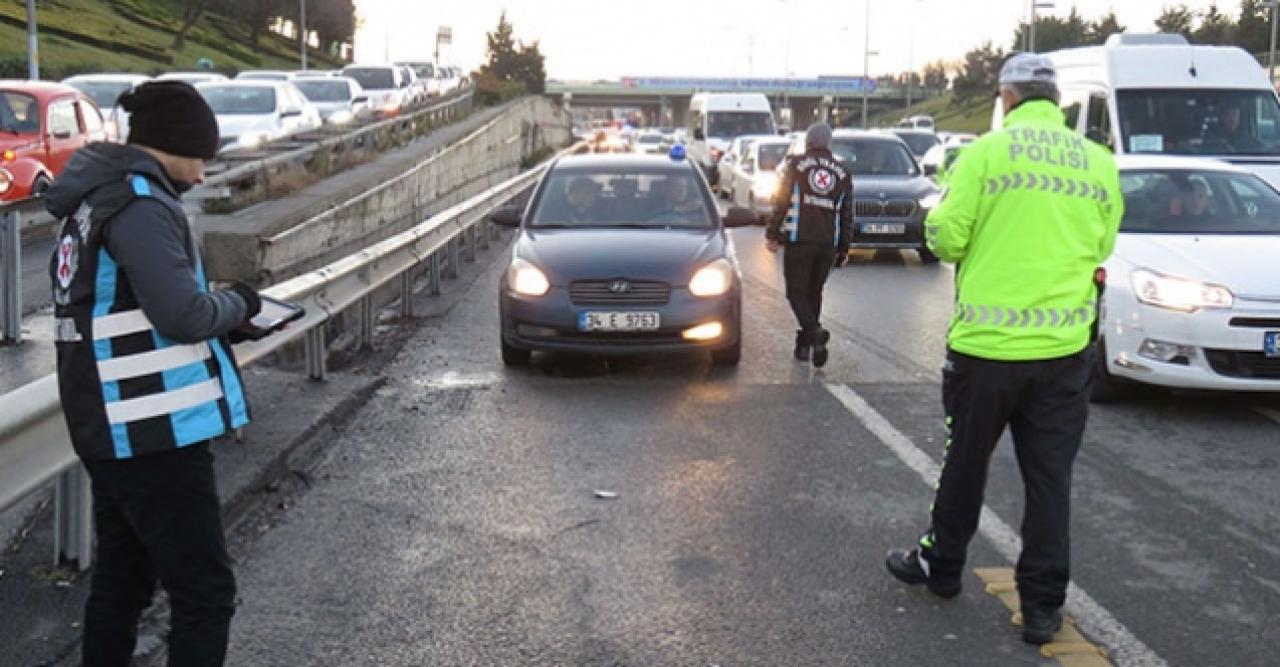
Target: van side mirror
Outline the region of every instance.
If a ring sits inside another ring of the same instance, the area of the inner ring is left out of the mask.
[[[65,140],[71,138],[71,132],[68,130],[59,130],[51,133],[55,139]]]
[[[1115,151],[1108,136],[1100,130],[1096,128],[1090,128],[1085,134],[1086,138],[1110,150]]]
[[[693,138],[698,141],[705,141],[705,134],[701,128],[695,128],[693,132]]]
[[[509,204],[500,207],[493,211],[489,217],[489,221],[494,224],[502,227],[513,228],[519,227],[521,223],[522,213],[521,208],[515,205]]]
[[[938,170],[938,166],[934,164],[922,164],[922,170],[925,176],[936,176]]]
[[[302,110],[295,108],[293,109],[285,109],[280,112],[280,117],[282,118],[297,117],[302,115]]]
[[[751,226],[758,224],[759,220],[758,215],[750,209],[739,207],[730,207],[723,219],[725,228],[735,228]]]

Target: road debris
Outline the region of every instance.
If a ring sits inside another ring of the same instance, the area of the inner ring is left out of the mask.
[[[604,490],[596,490],[594,493],[594,497],[598,499],[604,499],[608,500],[617,499],[618,495],[616,492]]]

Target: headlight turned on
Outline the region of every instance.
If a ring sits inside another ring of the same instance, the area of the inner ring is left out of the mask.
[[[1131,274],[1131,281],[1135,296],[1141,303],[1190,313],[1203,309],[1222,309],[1234,307],[1234,296],[1230,290],[1223,286],[1167,276],[1148,269],[1136,269]]]
[[[354,114],[349,111],[339,111],[329,117],[329,123],[336,125],[343,125],[351,122],[354,118]]]
[[[543,271],[526,260],[515,258],[508,269],[508,284],[511,290],[520,295],[538,297],[545,295],[550,289],[550,283]]]
[[[753,186],[753,192],[755,196],[763,198],[772,197],[775,193],[778,186],[778,179],[776,174],[762,174],[756,177]]]
[[[689,283],[689,291],[696,296],[703,297],[710,297],[723,295],[727,292],[732,284],[733,276],[733,266],[725,259],[721,258],[714,261],[695,272]]]
[[[13,180],[12,174],[7,169],[0,168],[0,194],[5,194],[12,188]]]

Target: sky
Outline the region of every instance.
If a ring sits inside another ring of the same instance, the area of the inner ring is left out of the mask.
[[[358,62],[432,58],[437,26],[451,26],[454,44],[441,48],[441,61],[471,70],[485,61],[485,34],[494,28],[504,8],[519,40],[540,42],[549,77],[564,80],[615,80],[623,76],[778,76],[862,75],[867,29],[870,25],[870,75],[898,73],[939,59],[956,60],[986,40],[1008,49],[1018,22],[1026,18],[1030,0],[644,0],[640,2],[602,2],[598,0],[467,0],[447,3],[422,0],[356,0],[361,25],[356,34],[355,54]],[[1213,0],[1057,0],[1055,9],[1037,11],[1065,16],[1074,4],[1086,19],[1097,19],[1113,9],[1129,31],[1154,31],[1153,20],[1167,4],[1184,4],[1198,11],[1209,6]],[[1218,9],[1234,17],[1239,12],[1239,0],[1219,0]]]

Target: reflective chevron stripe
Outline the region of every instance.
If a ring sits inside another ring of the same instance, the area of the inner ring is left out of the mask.
[[[1042,192],[1092,199],[1104,204],[1109,202],[1110,196],[1106,190],[1098,184],[1084,179],[1079,180],[1030,172],[1014,172],[1014,173],[987,178],[985,194],[989,196],[1017,190]]]
[[[1020,309],[1008,307],[961,303],[957,304],[954,319],[964,323],[995,327],[1016,328],[1070,327],[1089,323],[1096,308],[1096,301],[1091,301],[1085,305],[1074,308],[1042,308]]]

